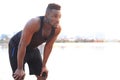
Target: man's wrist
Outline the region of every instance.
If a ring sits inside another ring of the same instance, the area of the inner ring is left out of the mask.
[[[17,69],[22,70],[23,70],[23,67],[19,67],[18,65]]]
[[[45,63],[44,65],[43,63],[42,67],[46,67]]]

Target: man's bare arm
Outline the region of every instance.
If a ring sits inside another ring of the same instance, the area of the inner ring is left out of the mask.
[[[18,61],[17,65],[18,63],[18,67],[16,68],[21,69],[23,69],[23,61],[25,56],[26,50],[27,45],[29,44],[34,33],[35,32],[37,31],[39,27],[38,28],[39,24],[39,20],[33,19],[31,19],[26,25],[23,31],[22,32],[22,33],[20,41],[18,48],[17,63]]]
[[[44,51],[43,63],[43,67],[46,66],[46,63],[50,54],[54,43],[57,38],[57,37],[61,31],[61,27],[60,26],[55,30],[55,34],[50,41],[47,42],[45,46]]]

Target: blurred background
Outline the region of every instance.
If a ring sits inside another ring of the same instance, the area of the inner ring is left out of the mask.
[[[49,58],[47,65],[49,71],[49,75],[47,80],[120,80],[120,42],[120,33],[119,29],[120,25],[120,1],[118,0],[0,0],[0,80],[13,80],[12,75],[12,71],[9,63],[8,50],[8,43],[10,39],[14,34],[23,29],[27,22],[32,18],[40,16],[44,16],[46,8],[49,3],[56,3],[60,4],[62,8],[61,9],[62,14],[61,21],[60,23],[62,27],[62,31],[58,37],[55,44],[54,43],[53,49]],[[25,66],[26,74],[25,80],[36,80],[35,76],[30,76],[29,74],[29,70],[27,65]],[[43,50],[40,50],[42,54],[44,47],[44,45],[43,45],[39,47]]]
[[[50,3],[56,3],[60,4],[62,8],[61,13],[62,11],[62,16],[61,21],[62,31],[58,39],[60,42],[60,40],[69,41],[75,41],[79,42],[79,41],[83,42],[90,41],[97,41],[101,42],[106,41],[119,41],[120,37],[120,33],[119,29],[120,25],[120,4],[119,0],[79,0],[81,1],[75,0],[66,0],[64,1],[58,0],[18,0],[4,0],[0,1],[0,12],[1,10],[0,17],[0,40],[10,38],[14,34],[20,30],[22,30],[27,22],[32,18],[46,14],[45,13],[46,8],[49,2]]]

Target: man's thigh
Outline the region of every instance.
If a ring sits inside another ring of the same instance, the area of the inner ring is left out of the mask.
[[[29,67],[29,71],[31,75],[40,75],[42,68],[42,58],[40,52],[38,48],[36,48],[27,52],[27,58],[28,58],[26,62],[27,62]]]

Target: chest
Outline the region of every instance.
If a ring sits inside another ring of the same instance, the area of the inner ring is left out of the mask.
[[[53,30],[54,29],[50,28],[43,27],[42,31],[42,35],[44,38],[48,38],[51,34],[53,31]]]

